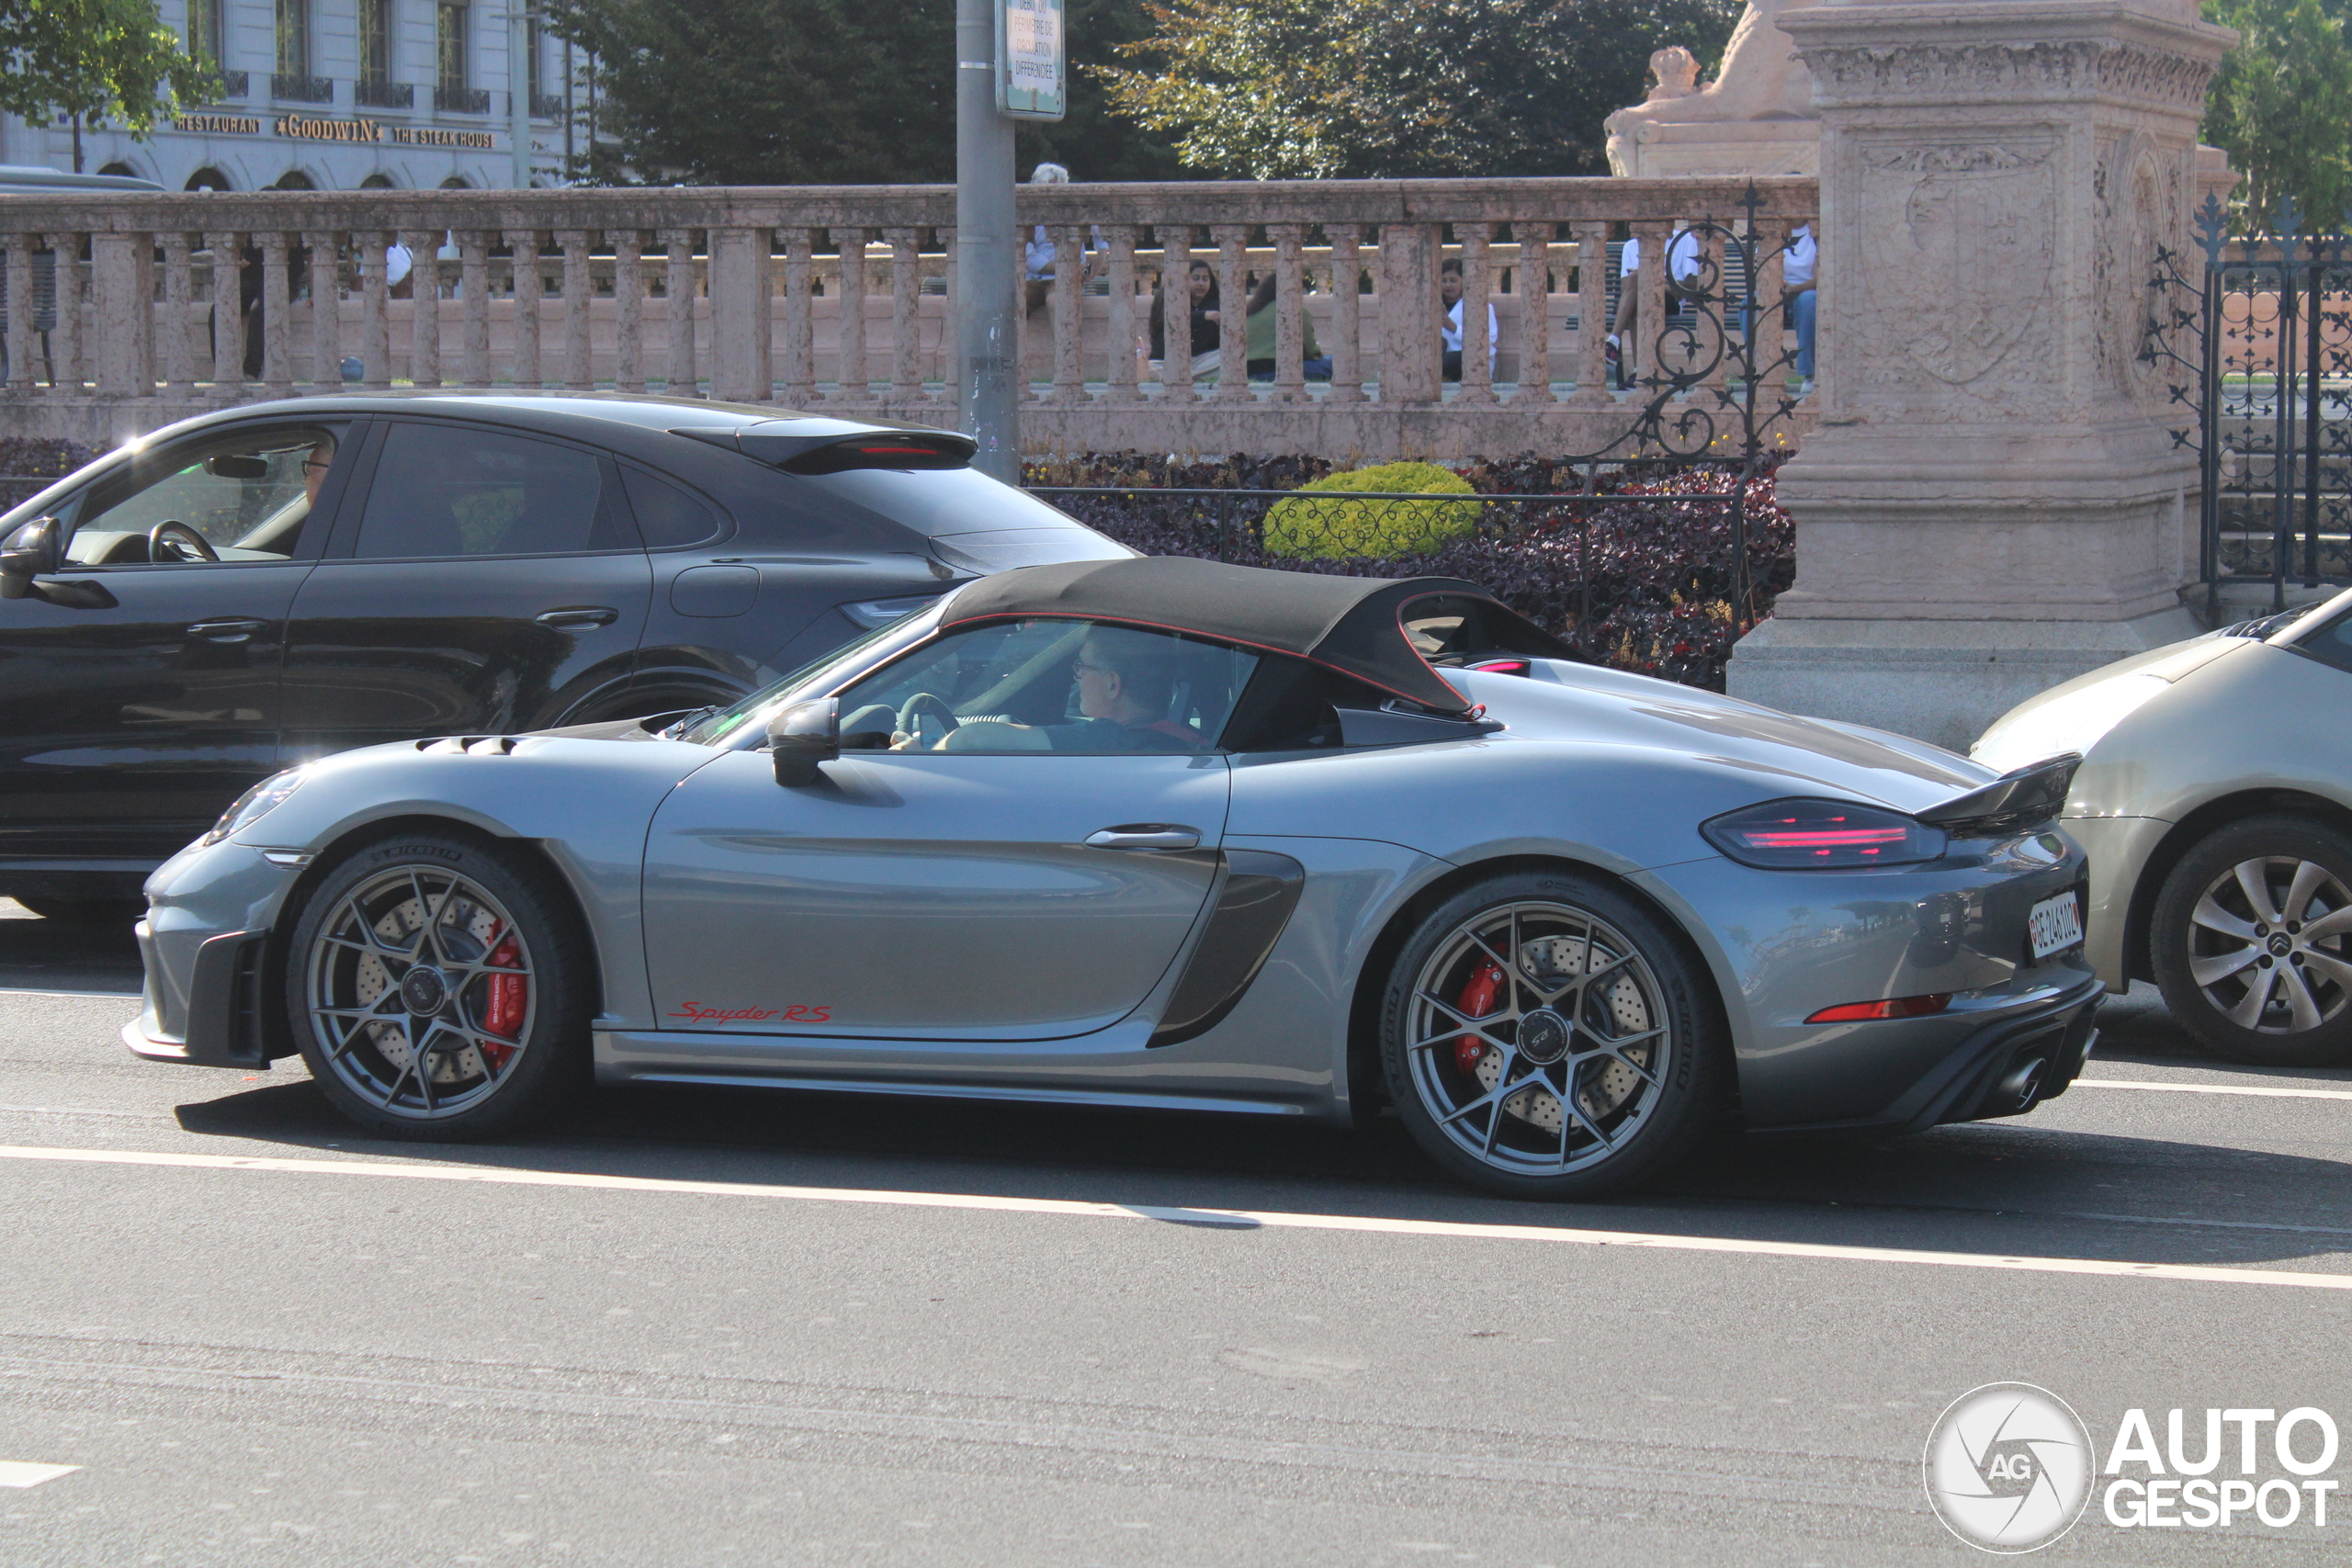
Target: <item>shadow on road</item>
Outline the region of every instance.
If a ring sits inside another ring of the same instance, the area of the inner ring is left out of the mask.
[[[141,988],[142,967],[130,923],[94,927],[43,919],[9,899],[0,898],[0,989],[118,992],[136,996]]]
[[[2031,1119],[1947,1128],[1898,1139],[1728,1137],[1643,1194],[1568,1207],[1513,1202],[1463,1189],[1426,1162],[1393,1117],[1362,1133],[1275,1118],[1090,1110],[899,1097],[651,1087],[595,1091],[566,1122],[540,1135],[492,1144],[423,1145],[369,1139],[342,1119],[295,1066],[293,1080],[179,1107],[179,1123],[192,1134],[502,1168],[711,1181],[954,1192],[1213,1209],[1285,1211],[1898,1247],[2223,1265],[2265,1264],[2352,1252],[2352,1175],[2344,1164],[2218,1145],[2034,1127]]]

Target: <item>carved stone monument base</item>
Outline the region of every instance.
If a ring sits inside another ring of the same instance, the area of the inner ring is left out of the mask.
[[[2006,708],[2048,685],[2199,629],[2179,603],[2193,570],[2194,461],[2167,434],[2164,372],[2141,357],[2152,308],[2148,282],[2159,244],[2182,244],[2197,180],[2196,135],[2207,83],[2232,34],[2198,22],[2186,0],[1852,0],[1786,10],[1779,17],[1810,72],[1822,117],[1819,430],[1781,473],[1778,494],[1797,518],[1797,575],[1770,620],[1740,642],[1728,671],[1735,694],[1963,747]]]

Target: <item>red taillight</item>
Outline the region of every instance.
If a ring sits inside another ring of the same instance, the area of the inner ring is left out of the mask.
[[[1527,660],[1493,660],[1475,664],[1470,668],[1481,671],[1525,675],[1530,672],[1531,665]]]
[[[1701,828],[1702,835],[1727,856],[1745,864],[1764,869],[1852,869],[1920,863],[1942,855],[1949,840],[1942,830],[1899,813],[1857,803],[1794,798],[1763,803],[1713,818]]]
[[[1887,1020],[1927,1016],[1944,1011],[1951,1000],[1951,993],[1939,993],[1920,996],[1845,1004],[1822,1010],[1804,1020],[1807,1024]]]

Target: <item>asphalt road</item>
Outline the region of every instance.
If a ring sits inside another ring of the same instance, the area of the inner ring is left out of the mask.
[[[1392,1127],[1360,1135],[1269,1122],[707,1090],[603,1094],[569,1127],[522,1142],[435,1151],[363,1140],[330,1113],[298,1066],[254,1075],[142,1064],[117,1043],[137,973],[125,942],[64,933],[0,906],[0,1563],[28,1564],[1426,1564],[1977,1562],[1928,1507],[1919,1455],[1938,1413],[1977,1384],[2027,1381],[2068,1401],[2104,1457],[2128,1409],[2187,1409],[2193,1457],[2208,1408],[2324,1409],[2352,1428],[2352,1073],[2245,1072],[2197,1059],[2149,998],[2113,1002],[2089,1082],[2027,1118],[1876,1144],[1752,1140],[1714,1153],[1654,1194],[1570,1210],[1490,1201],[1437,1178]],[[2045,1562],[2344,1562],[2352,1501],[2325,1526],[2119,1529],[2097,1500]],[[2281,1478],[2265,1434],[2253,1479]]]

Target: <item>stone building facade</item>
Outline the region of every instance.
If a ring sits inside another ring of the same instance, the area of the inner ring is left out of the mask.
[[[509,7],[526,0],[161,0],[161,14],[194,53],[218,62],[223,85],[216,99],[166,120],[143,142],[117,129],[83,129],[83,168],[153,179],[169,189],[511,188],[517,184],[512,133],[514,93],[528,97],[530,183],[549,185],[559,177],[582,102],[567,46],[529,25],[533,47],[520,73],[512,69]],[[0,115],[0,163],[73,168],[74,134],[64,122],[42,126]]]

